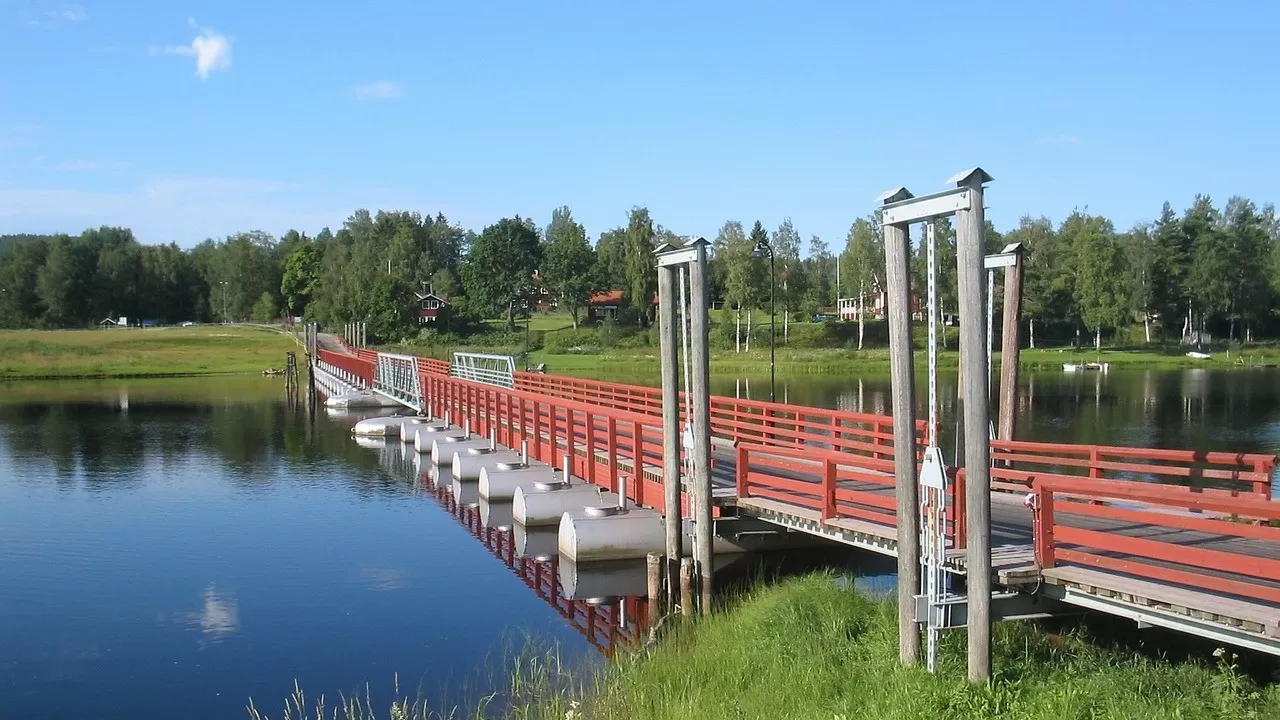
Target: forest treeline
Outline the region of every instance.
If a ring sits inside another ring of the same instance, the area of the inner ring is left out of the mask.
[[[650,323],[656,282],[651,251],[660,243],[682,244],[689,239],[655,223],[646,207],[632,208],[623,224],[592,239],[566,206],[555,209],[545,227],[529,218],[507,217],[474,233],[438,214],[357,210],[335,233],[326,228],[313,236],[291,229],[278,238],[262,231],[245,232],[189,247],[139,244],[129,229],[105,227],[71,235],[12,235],[0,237],[0,326],[45,328],[88,327],[105,318],[122,316],[161,322],[271,320],[298,315],[332,325],[354,320],[368,321],[371,336],[388,342],[416,333],[414,292],[432,291],[451,300],[454,333],[484,327],[479,320],[502,317],[511,328],[528,305],[527,299],[545,288],[578,323],[594,291],[622,290],[625,322]],[[1118,329],[1140,326],[1146,339],[1177,339],[1198,331],[1240,339],[1280,336],[1280,220],[1274,207],[1233,196],[1222,208],[1200,195],[1180,215],[1166,202],[1157,220],[1119,231],[1109,219],[1080,209],[1056,225],[1049,218],[1028,216],[1003,232],[988,223],[987,251],[1018,241],[1027,251],[1024,312],[1032,330],[1049,327],[1097,340]],[[805,241],[789,219],[774,229],[728,221],[711,240],[712,297],[734,311],[768,310],[770,298],[769,254],[774,255],[774,297],[779,314],[805,318],[833,307],[838,297],[862,298],[868,312],[883,277],[883,239],[875,214],[854,220],[845,238],[833,244],[813,234]],[[942,313],[956,312],[955,233],[944,220],[936,225]],[[914,229],[913,263],[917,293],[924,295],[922,232]]]

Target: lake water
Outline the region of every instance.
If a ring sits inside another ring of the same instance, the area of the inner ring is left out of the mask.
[[[568,663],[593,663],[600,655],[566,619],[565,603],[542,597],[451,511],[446,496],[422,482],[399,446],[364,448],[348,437],[352,419],[320,416],[313,427],[285,407],[279,379],[221,379],[5,384],[0,408],[0,717],[242,718],[248,697],[274,717],[296,680],[311,696],[361,693],[367,681],[376,697],[386,697],[397,674],[401,689],[464,707],[505,684],[512,648],[557,646]],[[1266,452],[1280,452],[1280,372],[1264,371],[1195,371],[1040,374],[1025,378],[1019,413],[1020,438]],[[879,413],[888,410],[888,377],[842,378],[779,377],[779,400]],[[746,394],[745,383],[717,377],[715,392]],[[750,396],[767,398],[768,379],[751,378]],[[954,377],[940,383],[944,397],[954,397]],[[947,400],[943,423],[953,423]]]
[[[319,418],[313,432],[281,402],[283,382],[257,378],[23,385],[5,385],[0,418],[0,718],[243,718],[249,696],[274,718],[296,679],[309,695],[351,693],[369,682],[376,697],[389,695],[396,672],[402,689],[435,698],[448,685],[451,702],[466,704],[505,682],[508,651],[530,638],[541,647],[558,644],[565,659],[595,656],[584,639],[448,513],[435,496],[415,486],[412,465],[379,463],[388,453],[359,447],[349,438],[350,419]]]

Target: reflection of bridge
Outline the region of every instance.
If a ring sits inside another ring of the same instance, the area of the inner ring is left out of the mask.
[[[1280,503],[1272,501],[1274,456],[1031,442],[992,441],[992,575],[1003,588],[1203,636],[1218,641],[1280,655]],[[745,515],[882,554],[895,555],[897,540],[891,417],[720,397],[711,398],[712,432],[719,440],[713,476],[719,515]],[[419,397],[416,407],[470,426],[512,448],[527,440],[531,457],[558,466],[567,458],[574,474],[616,493],[621,477],[644,479],[625,486],[635,503],[663,510],[661,393],[657,389],[528,373],[514,373],[514,389],[453,377],[449,362],[415,358],[416,378],[404,371],[394,375],[396,397]],[[964,573],[964,472],[960,470],[948,482],[948,562],[955,572]],[[320,350],[318,359],[379,390],[389,377],[378,370],[388,362],[375,352],[339,353]]]
[[[636,597],[625,597],[608,604],[594,604],[578,599],[567,599],[561,589],[555,563],[520,556],[511,530],[485,526],[479,506],[459,503],[447,485],[435,485],[424,473],[420,478],[420,485],[433,495],[447,511],[540,598],[551,606],[592,645],[611,658],[618,647],[634,647],[647,623],[647,604]]]

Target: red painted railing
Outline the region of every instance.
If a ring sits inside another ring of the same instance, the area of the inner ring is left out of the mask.
[[[662,436],[661,418],[518,390],[513,390],[437,375],[424,375],[423,396],[440,416],[447,412],[454,425],[470,424],[472,431],[485,436],[493,435],[499,444],[517,449],[527,442],[531,458],[556,467],[563,467],[566,460],[570,465],[570,472],[612,492],[617,492],[623,475],[631,479],[626,484],[627,496],[638,504],[665,511],[663,487],[659,477],[662,464]]]
[[[893,439],[892,416],[887,416],[717,396],[711,396],[711,429],[713,435],[733,441],[829,448],[881,457],[891,456]],[[662,404],[661,389],[600,381],[522,372],[516,374],[517,388],[548,396],[572,399],[642,414],[661,416]],[[686,418],[685,395],[682,391],[680,414],[682,423]],[[917,429],[922,440],[927,423],[918,420]]]
[[[894,464],[892,456],[886,458],[854,457],[839,451],[746,444],[737,446],[737,494],[740,499],[760,497],[815,510],[823,522],[847,517],[892,528],[896,527],[896,506]],[[964,485],[958,480],[951,484],[947,510],[948,534],[953,540],[953,547],[963,547]]]
[[[1224,488],[1258,499],[1270,499],[1276,458],[1271,455],[1015,441],[992,442],[992,485],[996,491],[1027,492],[1036,478],[1048,474],[1085,477],[1095,479],[1138,480],[1179,486]],[[893,457],[892,417],[714,396],[711,401],[712,434],[736,443],[838,450],[884,461]],[[576,407],[613,410],[637,416],[660,419],[662,403],[660,389],[518,371],[516,378],[517,390],[531,396],[577,402]],[[353,356],[321,350],[321,358],[372,383],[376,352],[362,349]],[[432,378],[448,377],[449,363],[422,357],[419,362],[424,392]],[[925,422],[917,423],[922,443]],[[660,442],[660,428],[652,440]]]
[[[1261,500],[1270,500],[1272,472],[1277,460],[1272,455],[1122,447],[1057,443],[1010,441],[993,441],[992,446],[992,486],[998,490],[1026,492],[1037,477],[1047,474],[1083,476],[1092,479],[1137,480],[1188,487],[1208,487],[1225,489]]]
[[[1280,603],[1280,588],[1273,583],[1280,577],[1280,560],[1257,556],[1248,545],[1229,542],[1238,538],[1280,543],[1280,510],[1280,503],[1235,495],[1231,491],[1203,490],[1146,483],[1055,476],[1038,478],[1032,483],[1036,501],[1034,513],[1034,545],[1038,565],[1047,570],[1066,562],[1273,603]],[[1201,547],[1195,536],[1185,532],[1208,534],[1216,547]],[[1144,526],[1158,527],[1158,532],[1142,533]]]

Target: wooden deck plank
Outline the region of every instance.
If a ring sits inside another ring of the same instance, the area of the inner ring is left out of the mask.
[[[1098,594],[1099,588],[1132,596],[1135,604],[1166,609],[1184,615],[1191,614],[1192,609],[1208,615],[1212,620],[1231,624],[1230,620],[1262,627],[1269,636],[1280,638],[1280,607],[1223,596],[1219,594],[1130,577],[1111,572],[1073,566],[1049,568],[1042,572],[1047,583],[1078,588],[1090,594]]]

